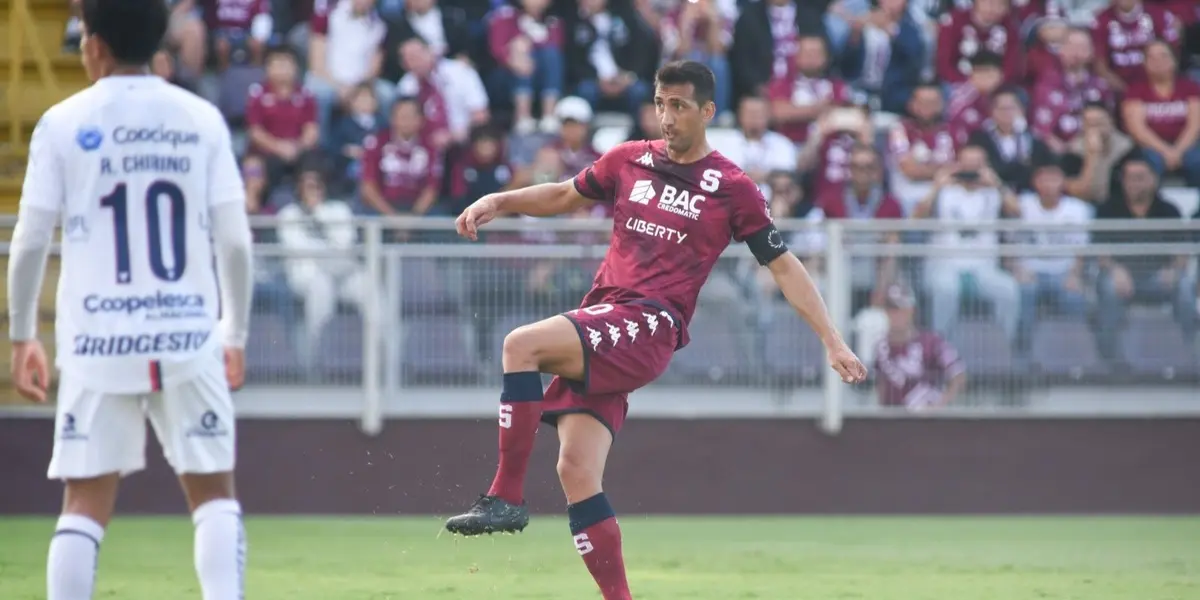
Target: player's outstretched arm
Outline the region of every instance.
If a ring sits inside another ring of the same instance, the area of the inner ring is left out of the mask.
[[[838,331],[829,314],[824,301],[815,283],[799,259],[790,252],[784,252],[769,262],[767,266],[786,299],[815,331],[825,346],[831,366],[842,378],[845,383],[857,383],[865,380],[867,373],[866,368],[850,349]]]
[[[572,180],[566,182],[541,184],[484,196],[468,207],[457,219],[456,224],[458,234],[475,242],[479,227],[491,221],[501,214],[512,213],[538,217],[554,216],[574,212],[579,209],[591,205],[593,201],[579,194]]]

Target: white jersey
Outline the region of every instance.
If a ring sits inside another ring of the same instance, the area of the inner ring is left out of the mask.
[[[244,188],[224,119],[212,104],[155,76],[106,77],[48,110],[35,129],[21,204],[60,213],[62,226],[62,265],[57,297],[57,365],[64,374],[96,391],[131,394],[150,392],[193,377],[210,361],[222,343],[216,333],[220,303],[209,224],[210,209],[221,203],[244,203]]]

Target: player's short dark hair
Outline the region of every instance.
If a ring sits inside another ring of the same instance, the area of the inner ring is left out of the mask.
[[[1002,70],[1004,65],[1004,58],[1000,55],[989,50],[979,50],[970,60],[970,64],[973,70],[986,67],[990,67]]]
[[[691,84],[693,88],[693,95],[699,104],[703,105],[713,100],[716,83],[714,73],[705,65],[697,61],[683,60],[670,62],[660,67],[655,76],[656,85],[682,85]]]
[[[148,64],[159,49],[168,29],[169,15],[168,9],[164,0],[83,0],[81,14],[88,35],[97,37],[105,42],[117,63],[124,65],[139,66]]]

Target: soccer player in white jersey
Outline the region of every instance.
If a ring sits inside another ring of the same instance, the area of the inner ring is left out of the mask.
[[[148,73],[148,65],[167,28],[168,14],[163,0],[83,0],[82,60],[94,85],[47,110],[34,132],[8,272],[14,383],[24,396],[45,402],[49,378],[44,350],[36,338],[37,299],[56,221],[62,222],[62,268],[57,297],[57,365],[60,371],[55,442],[48,477],[65,481],[63,508],[48,551],[48,600],[85,600],[92,597],[98,550],[113,511],[120,477],[144,468],[145,424],[148,418],[182,484],[195,526],[195,566],[205,600],[236,600],[242,598],[246,543],[233,481],[235,440],[231,390],[241,386],[252,283],[250,237],[242,184],[225,122],[213,105]]]

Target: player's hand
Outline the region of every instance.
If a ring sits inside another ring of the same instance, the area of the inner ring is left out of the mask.
[[[224,350],[224,360],[227,380],[231,390],[235,391],[239,389],[244,385],[245,379],[245,357],[243,348],[227,347]]]
[[[841,377],[844,382],[850,384],[860,383],[866,379],[867,369],[858,358],[843,342],[836,346],[828,349],[827,354],[830,365]]]
[[[11,374],[15,387],[20,395],[30,400],[41,403],[46,401],[50,375],[45,351],[40,341],[36,340],[12,342]]]
[[[494,220],[497,215],[497,204],[494,196],[489,194],[472,203],[456,220],[456,228],[459,235],[473,241],[478,241],[478,228]]]

